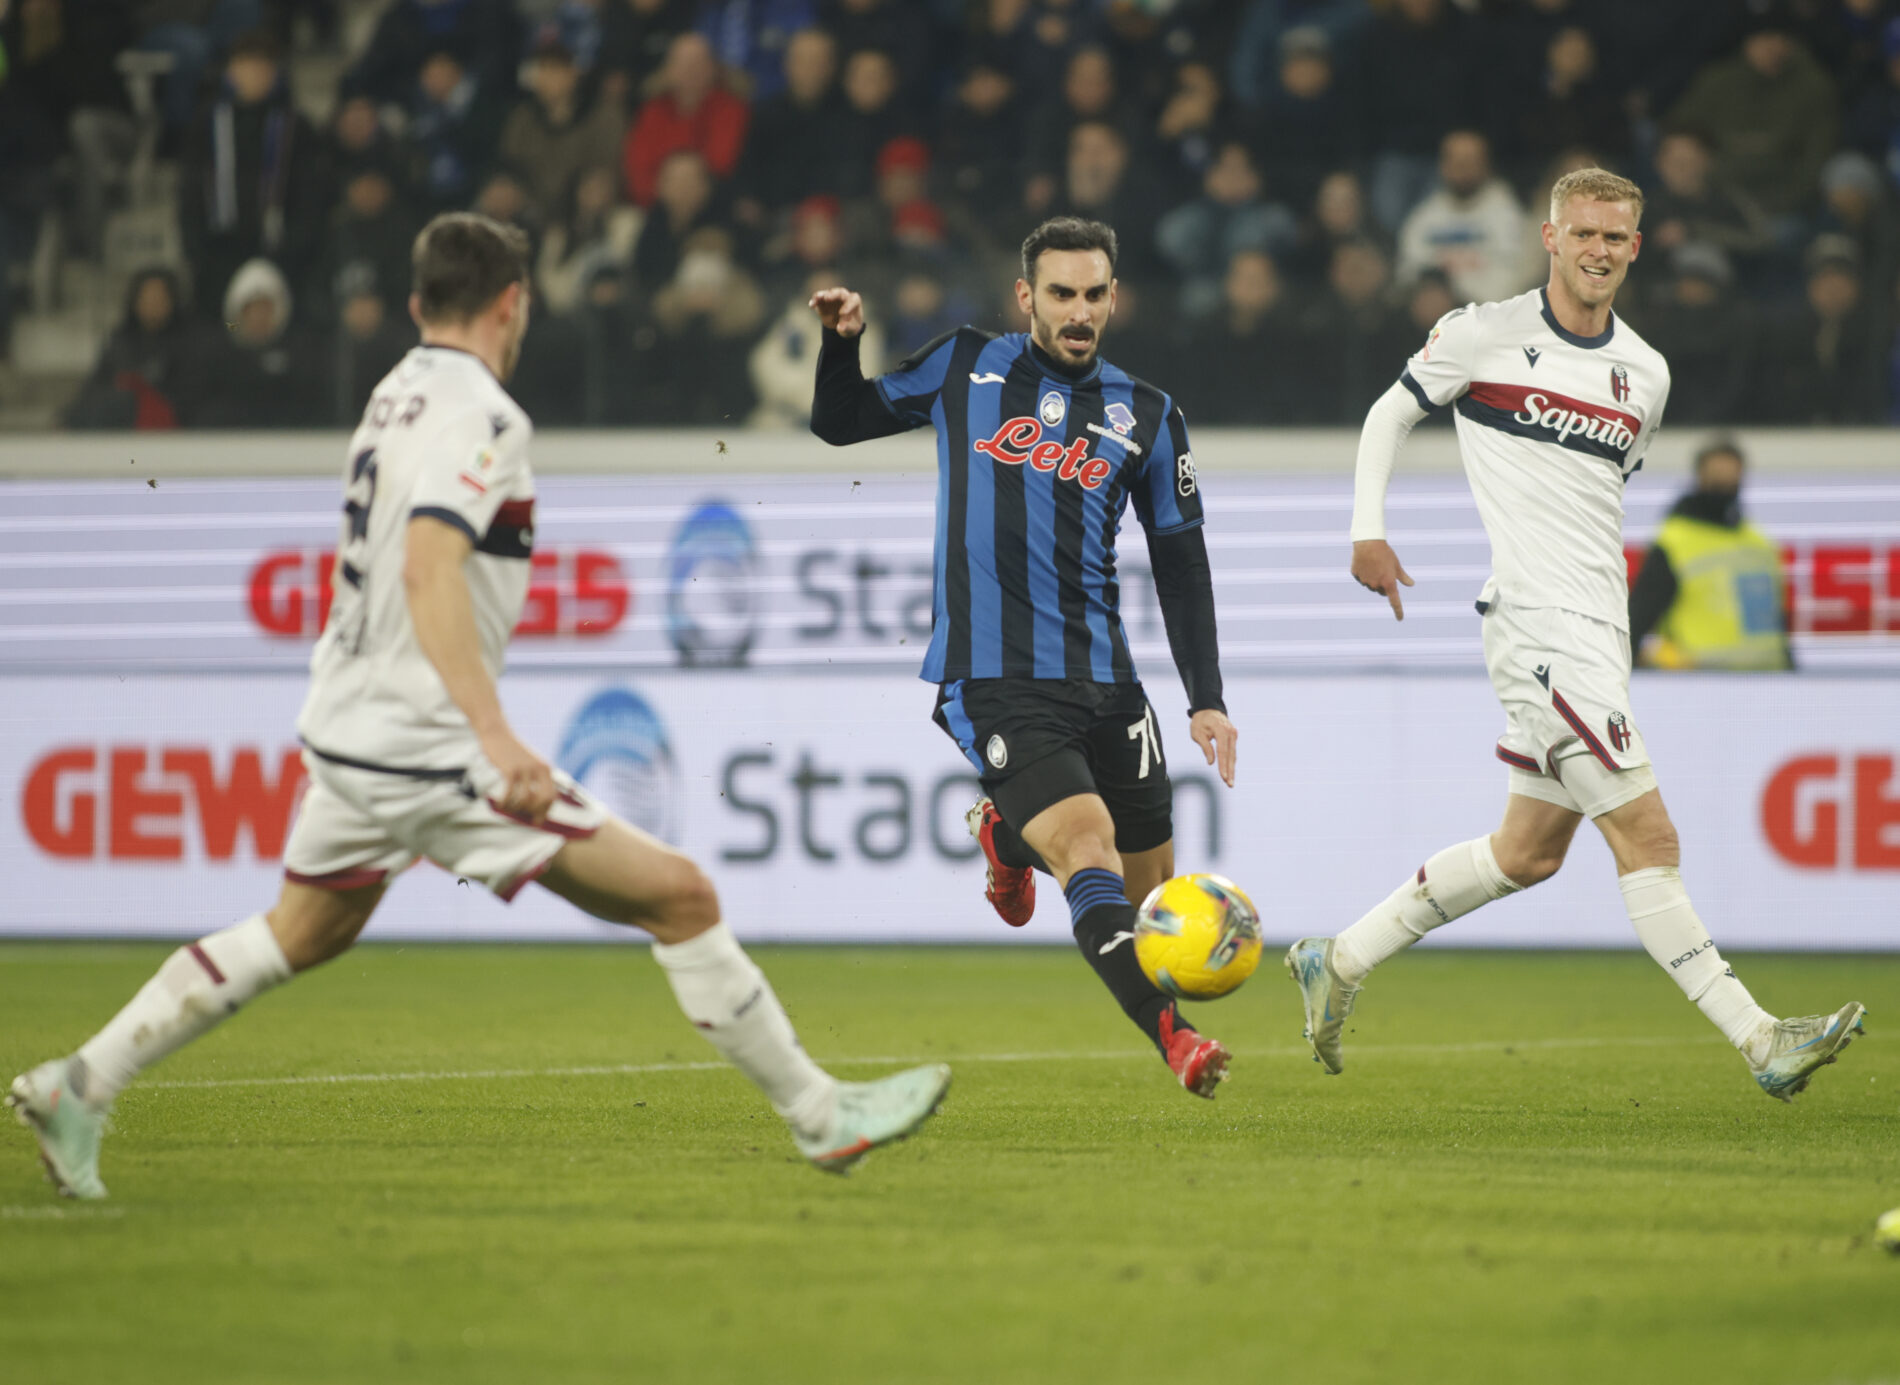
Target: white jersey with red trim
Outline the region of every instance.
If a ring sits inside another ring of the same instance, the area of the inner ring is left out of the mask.
[[[1627,573],[1622,544],[1623,489],[1628,476],[1639,468],[1662,417],[1671,381],[1665,359],[1615,316],[1601,336],[1585,338],[1566,330],[1555,320],[1542,289],[1507,300],[1466,306],[1442,317],[1424,347],[1409,360],[1401,380],[1427,410],[1453,405],[1463,462],[1492,548],[1493,574],[1482,601],[1496,597],[1515,607],[1573,610],[1628,631]]]
[[[382,768],[440,770],[467,766],[475,744],[471,729],[420,646],[410,616],[402,578],[410,519],[429,516],[464,532],[475,548],[464,567],[484,664],[493,678],[502,673],[506,645],[525,604],[532,553],[534,489],[528,458],[531,422],[478,357],[453,348],[424,346],[413,349],[377,386],[350,444],[343,477],[344,501],[328,622],[311,660],[312,681],[297,727],[306,745],[325,757]]]

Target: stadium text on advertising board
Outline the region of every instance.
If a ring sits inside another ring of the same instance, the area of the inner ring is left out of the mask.
[[[1762,833],[1775,854],[1790,865],[1815,869],[1900,870],[1900,793],[1891,788],[1897,757],[1886,753],[1856,754],[1819,753],[1791,758],[1772,773],[1761,796]],[[1843,809],[1851,813],[1851,826],[1843,822]]]

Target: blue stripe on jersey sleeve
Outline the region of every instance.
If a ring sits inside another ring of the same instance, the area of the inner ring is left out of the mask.
[[[462,532],[472,544],[479,544],[481,538],[468,519],[453,509],[439,506],[426,505],[412,508],[409,517],[412,521],[417,518],[430,518],[448,525]]]
[[[1407,368],[1401,374],[1400,381],[1412,394],[1421,407],[1428,413],[1436,412],[1441,406],[1434,403]]]
[[[950,361],[957,345],[957,332],[951,332],[931,343],[876,380],[875,385],[886,406],[898,417],[917,424],[931,421],[933,409],[946,381]]]

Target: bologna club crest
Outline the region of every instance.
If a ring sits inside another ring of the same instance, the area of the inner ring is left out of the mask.
[[[1620,712],[1613,712],[1609,715],[1607,727],[1608,738],[1616,751],[1621,752],[1628,750],[1632,740],[1632,732],[1625,715]],[[1627,389],[1626,382],[1623,388]]]
[[[1611,376],[1611,387],[1615,401],[1620,404],[1628,400],[1631,393],[1629,374],[1625,366],[1619,364],[1612,367]]]

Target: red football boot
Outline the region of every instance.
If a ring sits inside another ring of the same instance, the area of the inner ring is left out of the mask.
[[[1035,912],[1035,891],[1034,869],[1027,867],[1015,868],[1002,864],[995,853],[994,830],[1003,821],[990,798],[986,797],[977,802],[966,814],[966,824],[971,835],[981,847],[987,862],[986,898],[1001,918],[1010,926],[1019,927],[1028,923]]]
[[[1179,1078],[1184,1088],[1197,1096],[1212,1099],[1219,1084],[1226,1077],[1230,1054],[1219,1041],[1206,1038],[1190,1028],[1176,1026],[1177,1012],[1171,1005],[1160,1017],[1160,1033],[1169,1066]]]

